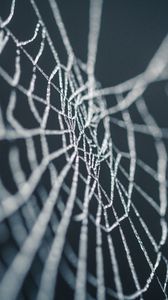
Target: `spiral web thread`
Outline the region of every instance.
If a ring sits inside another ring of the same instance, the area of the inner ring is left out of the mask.
[[[103,5],[102,0],[90,0],[88,47],[88,58],[86,64],[76,58],[72,48],[57,5],[55,0],[48,0],[52,12],[67,54],[67,64],[63,65],[38,8],[34,0],[29,1],[36,20],[33,34],[24,40],[19,40],[10,27],[18,7],[17,0],[12,0],[8,17],[0,22],[0,57],[4,54],[11,41],[14,46],[14,73],[7,72],[4,67],[0,66],[0,78],[9,88],[9,98],[4,109],[1,97],[0,123],[0,135],[1,145],[8,145],[6,166],[10,171],[10,177],[15,187],[14,191],[10,190],[2,174],[0,185],[0,226],[2,235],[10,235],[12,242],[6,252],[2,251],[0,265],[0,294],[1,300],[24,299],[24,284],[30,272],[36,287],[32,288],[33,299],[53,299],[57,294],[56,284],[59,272],[74,292],[74,299],[104,299],[108,296],[115,299],[145,299],[145,293],[150,289],[153,279],[157,282],[164,299],[167,299],[167,287],[168,275],[167,260],[162,250],[167,238],[167,223],[165,217],[167,209],[167,180],[166,176],[167,160],[167,152],[165,144],[168,137],[168,128],[160,128],[151,114],[144,94],[148,86],[160,82],[165,83],[168,76],[167,70],[168,58],[168,35],[163,41],[143,73],[116,86],[101,88],[95,77],[95,68]],[[157,157],[156,170],[145,161],[138,157],[136,141],[138,134],[150,138]],[[113,235],[117,229],[127,263],[127,271],[130,275],[133,285],[133,291],[128,293],[123,286],[124,279]],[[143,283],[133,257],[133,252],[123,228],[129,225],[147,269]],[[150,213],[154,212],[158,227],[159,237],[155,235],[147,219],[138,208],[135,193],[139,194]],[[137,169],[141,169],[154,183],[156,198],[145,190],[135,179]],[[116,126],[124,131],[127,141],[128,151],[122,151],[115,144],[113,140],[111,126]],[[95,259],[95,273],[89,270],[88,260],[90,225],[95,229],[95,246],[91,251]],[[17,116],[16,112],[20,105],[27,105],[26,113],[32,116],[36,125],[32,128],[30,123],[27,128]],[[48,74],[39,66],[47,45],[54,63],[52,72]],[[78,246],[75,250],[68,240],[68,232],[72,223],[79,227]],[[25,72],[22,64],[23,56],[31,65],[31,74],[27,86],[22,85],[21,79]],[[109,193],[100,181],[101,170],[105,165],[109,172],[110,184]],[[46,95],[42,98],[35,88],[39,75],[46,81]],[[111,271],[114,283],[110,286],[107,282],[105,259],[108,251],[108,267]],[[134,107],[142,119],[142,124],[135,123],[132,119],[130,110]],[[35,260],[40,260],[41,271],[39,276],[31,270]],[[61,145],[50,151],[49,139],[61,141]],[[57,128],[51,128],[48,121],[51,113],[57,121]],[[38,40],[38,50],[35,57],[29,53],[29,47],[33,47]],[[118,213],[115,204],[118,200],[122,207],[122,213]],[[103,126],[102,141],[99,140],[99,124]],[[27,169],[21,159],[23,151],[28,165]],[[49,182],[47,187],[42,183],[46,175]],[[158,271],[161,264],[164,270],[160,278]],[[94,288],[95,296],[89,291],[88,284]],[[84,186],[82,197],[79,190],[81,185]],[[37,150],[37,142],[40,146],[41,157]],[[145,245],[144,235],[151,248]],[[137,223],[142,229],[141,235],[137,228]],[[80,169],[81,164],[85,166],[85,172]],[[123,164],[124,159],[128,164],[127,169]],[[58,167],[60,158],[64,162]],[[110,102],[111,95],[115,100]],[[65,180],[70,175],[70,181]],[[94,202],[94,209],[90,204]],[[17,96],[22,95],[23,99]]]

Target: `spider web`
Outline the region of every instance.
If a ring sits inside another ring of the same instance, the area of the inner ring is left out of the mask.
[[[14,20],[22,17],[18,13],[21,2],[13,0],[8,7],[8,15],[0,21],[0,61],[1,93],[0,120],[1,166],[0,195],[0,290],[1,300],[24,299],[63,299],[63,291],[60,286],[68,288],[74,300],[95,299],[149,299],[147,292],[155,286],[155,290],[160,291],[160,299],[167,299],[168,264],[164,252],[167,236],[167,222],[165,218],[167,210],[167,155],[166,142],[168,138],[168,130],[159,126],[151,113],[146,90],[160,83],[165,95],[168,75],[168,35],[163,41],[143,73],[118,85],[103,89],[95,77],[95,67],[103,6],[103,0],[90,1],[88,47],[87,64],[76,58],[70,43],[57,3],[53,0],[48,0],[53,19],[53,24],[56,28],[58,41],[62,42],[62,49],[52,39],[35,0],[24,1],[25,11],[32,21],[27,35],[19,25],[15,26]],[[145,155],[147,146],[150,150],[151,159]],[[22,30],[25,38],[20,38]]]

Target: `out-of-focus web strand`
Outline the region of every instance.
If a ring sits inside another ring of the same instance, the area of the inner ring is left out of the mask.
[[[5,126],[2,109],[0,109],[0,141],[25,140],[26,150],[26,155],[30,165],[31,173],[27,179],[20,161],[20,153],[17,147],[12,147],[9,153],[9,162],[13,179],[17,188],[17,192],[13,196],[1,181],[0,223],[18,213],[18,222],[22,222],[19,216],[19,209],[29,204],[30,219],[37,218],[27,234],[23,224],[22,233],[25,238],[22,244],[22,236],[18,237],[13,227],[12,234],[20,246],[20,249],[5,272],[0,284],[0,294],[2,300],[12,300],[17,299],[35,256],[39,255],[44,265],[37,294],[37,300],[54,299],[56,282],[61,260],[69,274],[61,267],[61,274],[74,291],[74,300],[94,299],[87,290],[87,281],[96,288],[96,299],[102,300],[106,299],[106,293],[118,299],[144,299],[144,293],[150,288],[150,284],[155,276],[167,300],[166,290],[168,278],[167,260],[161,252],[161,246],[165,244],[167,236],[167,224],[164,218],[167,207],[167,180],[166,176],[167,160],[167,152],[163,140],[168,138],[168,129],[159,127],[149,111],[143,95],[147,87],[150,83],[168,79],[167,72],[168,58],[167,52],[168,44],[168,35],[163,41],[143,73],[115,86],[103,88],[96,82],[95,69],[101,23],[101,18],[103,14],[103,0],[90,0],[88,46],[88,54],[86,64],[77,59],[70,43],[57,3],[53,0],[48,1],[67,53],[67,66],[62,65],[57,51],[34,0],[29,1],[36,15],[37,21],[32,36],[20,42],[8,27],[15,14],[17,7],[17,1],[12,0],[9,15],[3,22],[0,18],[0,53],[4,52],[11,38],[16,45],[15,64],[15,71],[13,75],[9,74],[0,65],[0,76],[11,88],[9,103],[6,112],[6,119],[10,125],[10,129]],[[150,270],[150,274],[146,274],[146,283],[142,286],[139,280],[138,275],[128,243],[121,224],[127,218],[143,256]],[[139,193],[150,207],[155,210],[160,218],[161,234],[159,242],[155,239],[143,217],[142,212],[138,211],[133,195],[134,189]],[[135,290],[132,294],[125,294],[122,275],[119,265],[112,233],[117,227],[118,229]],[[136,150],[136,132],[152,137],[157,155],[157,170],[152,169],[148,164],[137,157]],[[24,127],[15,116],[15,111],[18,101],[17,90],[26,96],[30,111],[37,123],[37,127],[30,129]],[[30,202],[45,171],[49,170],[51,185],[51,191],[43,193],[43,206],[38,216],[34,215]],[[160,203],[158,203],[136,183],[135,178],[136,167],[140,167],[146,173],[154,178],[158,186]],[[56,221],[55,215],[56,228],[50,249],[46,258],[40,254],[41,244],[56,205],[60,207],[61,219]],[[94,251],[96,256],[96,277],[89,272],[87,263],[89,231],[89,224],[90,220],[96,228],[96,242]],[[123,152],[115,146],[110,129],[111,122],[123,128],[127,134],[128,153]],[[81,222],[78,254],[70,246],[66,252],[67,243],[66,238],[69,226],[72,221]],[[107,233],[106,237],[111,267],[114,277],[115,289],[106,285],[103,244],[102,234]],[[130,215],[130,210],[134,210],[137,220],[143,229],[155,252],[156,256],[153,263]],[[20,78],[22,74],[21,62],[22,55],[26,56],[33,66],[32,73],[28,90],[20,84]],[[56,63],[49,77],[40,67],[40,59],[44,52],[47,43]],[[110,172],[111,191],[109,196],[99,180],[102,161],[106,164]],[[46,98],[42,98],[35,94],[35,87],[38,74],[37,70],[47,82]],[[62,135],[62,148],[51,153],[48,144],[48,136],[56,137]],[[41,38],[38,52],[34,59],[25,48],[27,44],[32,45],[40,34]],[[132,120],[128,108],[134,104],[145,124],[135,124]],[[55,113],[58,119],[60,129],[47,129],[50,110]],[[51,86],[59,94],[61,103],[61,111],[51,103]],[[34,136],[39,136],[42,149],[42,160],[38,162],[34,140]],[[115,188],[118,192],[124,213],[119,217],[115,207]],[[160,281],[156,271],[161,261],[165,264],[166,270],[164,282]],[[98,125],[102,120],[104,128],[104,135],[101,146],[98,141]],[[116,95],[116,104],[107,109],[105,96]],[[56,167],[58,158],[65,155],[66,163],[58,174]],[[78,184],[81,180],[85,184],[84,199],[78,198]],[[72,184],[70,188],[65,184],[65,180],[70,170],[73,170]],[[89,210],[89,203],[96,199],[97,211],[94,216]],[[78,171],[81,160],[85,164],[87,172],[86,178]],[[36,101],[42,103],[45,108],[42,118],[35,105]],[[118,172],[122,173],[128,182],[127,191],[118,177]],[[68,195],[66,204],[61,203],[60,191],[62,188]],[[123,158],[129,160],[129,169],[125,170],[122,165]],[[73,216],[73,209],[76,204],[82,213]],[[112,116],[118,112],[122,114],[122,120],[118,119]],[[81,72],[82,68],[88,76],[85,83]],[[114,224],[110,224],[110,212],[115,216]],[[54,79],[57,75],[59,80],[59,86],[55,86]],[[78,137],[74,134],[77,126],[80,132]],[[72,271],[71,266],[76,267],[76,277]],[[102,215],[104,216],[105,224],[101,224]],[[67,145],[67,134],[71,144]],[[68,261],[64,261],[63,251]],[[84,148],[79,145],[82,139]],[[71,96],[67,95],[70,88]]]

